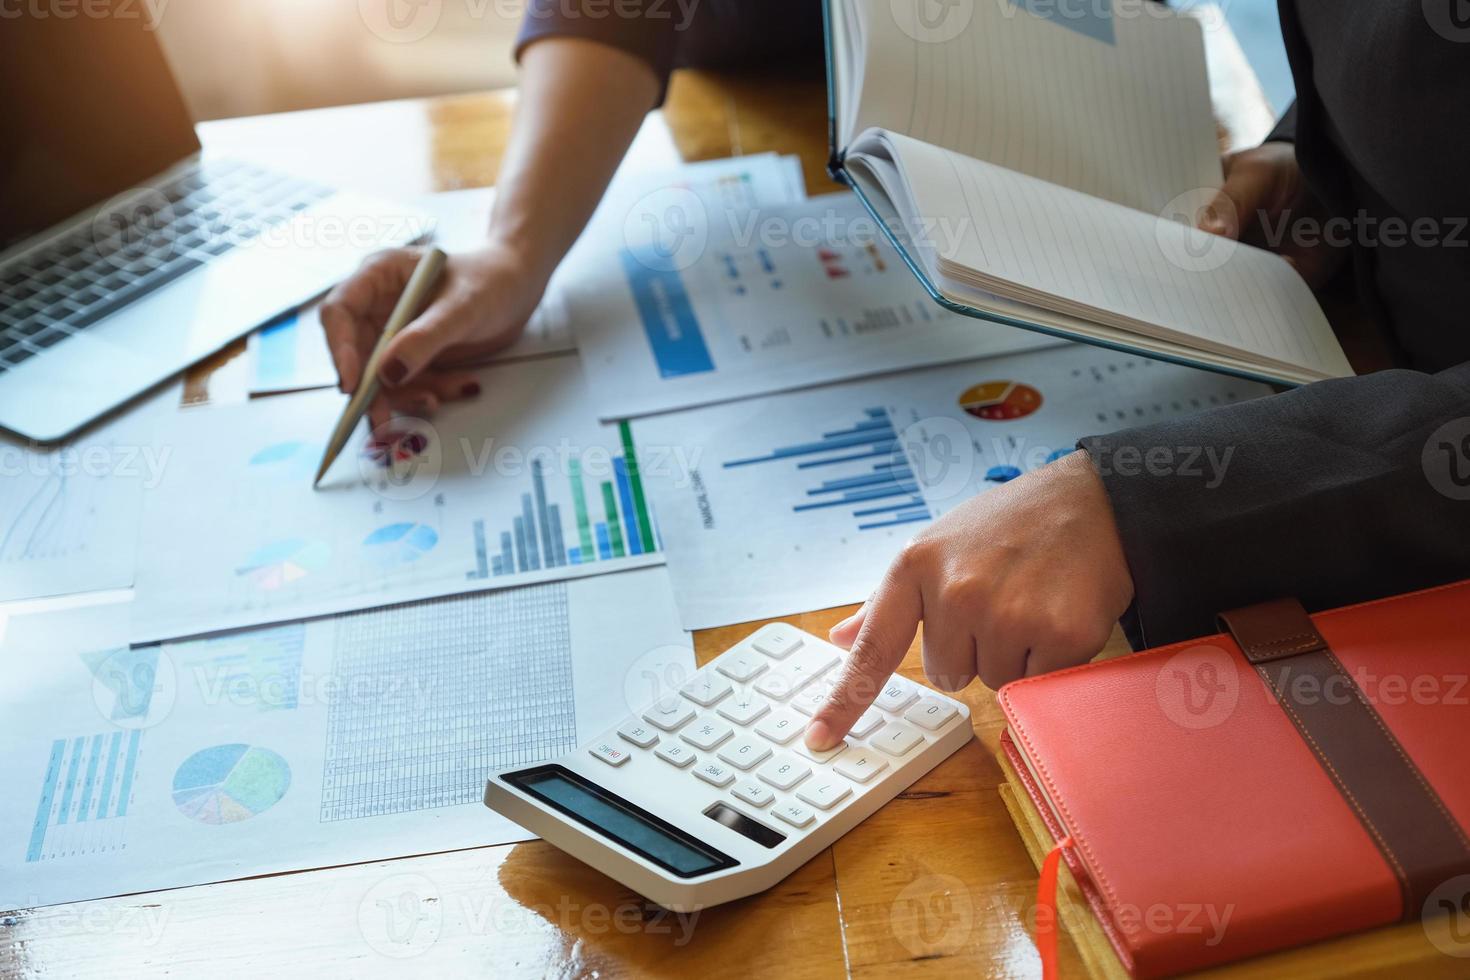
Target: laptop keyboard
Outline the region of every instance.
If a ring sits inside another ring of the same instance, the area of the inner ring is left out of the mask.
[[[333,193],[329,188],[239,162],[205,161],[161,184],[142,190],[50,243],[0,265],[0,374],[216,259]]]

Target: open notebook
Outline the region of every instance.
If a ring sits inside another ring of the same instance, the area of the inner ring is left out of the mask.
[[[827,0],[833,175],[854,188],[929,291],[945,306],[973,316],[1268,381],[1295,384],[1353,373],[1310,289],[1280,256],[1197,230],[1193,218],[1222,182],[1200,21],[1146,0],[1103,0],[1074,4],[1042,0]]]

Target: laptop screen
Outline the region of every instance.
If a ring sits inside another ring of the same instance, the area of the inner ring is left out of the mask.
[[[0,17],[0,250],[92,206],[165,169],[198,149],[194,128],[146,13],[151,5],[130,0],[91,0],[75,4],[17,4],[14,15]]]

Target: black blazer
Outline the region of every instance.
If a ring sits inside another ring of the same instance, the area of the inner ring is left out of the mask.
[[[1455,20],[1458,1],[1349,3],[1338,0],[1280,0],[1283,30],[1299,96],[1275,136],[1294,139],[1307,183],[1331,214],[1355,219],[1353,262],[1357,288],[1415,368],[1329,382],[1191,418],[1082,440],[1102,470],[1135,582],[1136,602],[1123,622],[1134,646],[1155,645],[1215,632],[1215,612],[1279,596],[1296,596],[1314,611],[1470,576],[1470,302],[1470,23]],[[1200,472],[1152,472],[1132,461],[1151,450],[1180,462],[1198,449]],[[1387,232],[1416,223],[1439,240],[1399,241]]]

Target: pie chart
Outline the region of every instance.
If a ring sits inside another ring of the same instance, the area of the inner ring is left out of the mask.
[[[403,522],[385,526],[374,531],[364,539],[363,546],[369,558],[383,565],[407,564],[417,560],[436,546],[439,539],[437,531],[427,525],[410,522]]]
[[[286,760],[272,750],[240,743],[215,746],[201,750],[188,757],[177,769],[172,784],[173,801],[183,815],[201,823],[215,825],[241,822],[268,810],[286,794],[291,782],[291,772]]]
[[[1043,398],[1038,390],[1026,384],[1009,381],[990,381],[969,388],[959,397],[959,405],[967,413],[977,418],[989,421],[1006,421],[1019,419],[1031,415],[1041,406]]]
[[[257,588],[268,591],[279,590],[326,566],[330,558],[330,548],[321,541],[293,538],[267,544],[256,549],[236,571],[237,576],[247,578]]]

